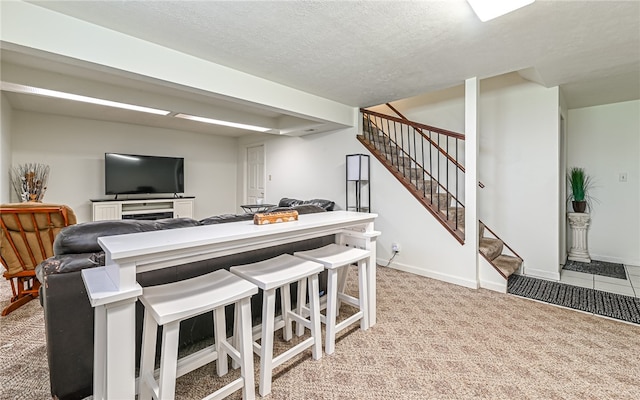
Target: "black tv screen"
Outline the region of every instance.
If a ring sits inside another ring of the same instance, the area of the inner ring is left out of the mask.
[[[105,193],[117,195],[121,194],[184,193],[184,158],[110,153],[105,153]]]

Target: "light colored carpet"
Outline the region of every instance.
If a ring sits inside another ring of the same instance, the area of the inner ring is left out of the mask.
[[[316,361],[311,360],[309,351],[277,369],[271,399],[611,399],[639,399],[640,392],[640,326],[624,323],[517,297],[484,290],[473,290],[383,267],[378,269],[378,323],[365,333],[356,326],[342,333],[335,354]],[[26,306],[0,320],[0,374],[2,378],[0,399],[49,399],[42,310],[36,300]],[[177,385],[177,399],[201,399],[221,383],[236,376],[234,371],[222,380],[214,376],[213,367],[209,365],[180,378]],[[5,307],[10,289],[3,281],[0,287],[0,306]]]

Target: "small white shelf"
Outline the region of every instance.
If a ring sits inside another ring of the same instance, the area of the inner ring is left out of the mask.
[[[122,215],[134,215],[147,214],[163,212],[174,212],[173,208],[152,208],[148,209],[141,209],[126,211],[122,210]]]

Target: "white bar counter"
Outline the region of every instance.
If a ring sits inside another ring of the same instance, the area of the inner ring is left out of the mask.
[[[82,275],[89,299],[95,311],[94,366],[94,400],[109,399],[135,399],[135,301],[143,290],[136,280],[137,273],[288,243],[335,234],[337,243],[366,249],[371,252],[367,280],[371,306],[369,318],[370,326],[376,323],[376,239],[380,233],[374,230],[374,220],[378,214],[344,211],[334,211],[300,215],[297,221],[255,226],[252,221],[244,221],[202,226],[102,237],[97,240],[105,252],[107,266],[82,270]]]

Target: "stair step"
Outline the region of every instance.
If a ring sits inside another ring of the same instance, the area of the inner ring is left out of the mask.
[[[516,257],[503,254],[494,259],[492,262],[503,274],[506,277],[508,277],[518,270],[522,264],[522,260]]]
[[[448,220],[452,224],[454,228],[456,228],[461,231],[464,231],[464,208],[458,207],[459,208],[453,207],[449,207],[447,216],[447,209],[439,210],[444,219]]]
[[[445,210],[449,207],[451,198],[450,194],[442,193],[435,193],[432,195],[427,193],[424,197],[429,202],[433,205],[441,210]]]
[[[401,171],[405,177],[411,179],[409,180],[415,181],[419,178],[423,179],[423,174],[424,174],[423,170],[416,168],[408,167],[404,167],[404,171]]]
[[[489,238],[480,238],[479,243],[479,250],[488,260],[493,260],[500,256],[504,248],[504,244],[501,239]]]
[[[411,165],[411,159],[401,152],[399,153],[392,149],[378,149],[383,152],[385,157],[390,161],[393,166],[402,165]]]
[[[417,189],[422,191],[424,187],[425,188],[427,188],[423,190],[427,193],[425,194],[437,193],[439,188],[437,182],[433,180],[428,180],[418,179],[415,183]],[[431,186],[431,189],[428,187]]]

